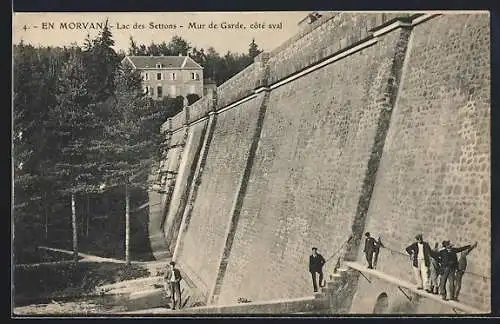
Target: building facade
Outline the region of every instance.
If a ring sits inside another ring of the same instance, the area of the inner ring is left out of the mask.
[[[122,64],[128,65],[135,70],[139,71],[142,77],[144,93],[155,99],[160,100],[165,97],[169,97],[174,98],[180,96],[186,97],[191,94],[195,94],[202,98],[203,94],[203,67],[201,66],[188,56],[127,56],[122,60]]]

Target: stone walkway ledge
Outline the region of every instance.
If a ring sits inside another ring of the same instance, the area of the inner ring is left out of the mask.
[[[424,290],[418,290],[416,285],[411,283],[389,275],[383,272],[373,269],[369,269],[365,266],[361,264],[356,262],[352,262],[344,261],[343,264],[362,273],[370,274],[380,279],[410,290],[415,294],[431,299],[446,305],[452,308],[461,310],[467,313],[478,314],[487,314],[487,311],[478,309],[473,307],[459,302],[453,301],[446,301],[441,298],[441,296],[429,293]]]
[[[314,296],[305,297],[290,299],[281,299],[258,302],[245,303],[225,305],[215,305],[189,308],[178,310],[174,310],[163,308],[142,309],[137,311],[123,312],[118,314],[134,314],[138,315],[157,314],[173,315],[190,314],[289,314],[312,311],[319,306],[318,301]]]

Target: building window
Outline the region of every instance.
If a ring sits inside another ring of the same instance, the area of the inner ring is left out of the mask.
[[[149,88],[148,87],[144,87],[143,92],[145,93],[143,94],[148,94],[149,92]]]
[[[192,72],[191,75],[191,79],[194,80],[199,80],[199,74],[194,72]]]
[[[162,86],[157,86],[157,97],[160,98],[163,96],[162,90]]]
[[[171,80],[176,80],[176,73],[172,73],[171,78]]]
[[[161,68],[164,66],[160,63],[157,63],[156,66],[156,68]]]
[[[176,86],[174,85],[172,85],[170,91],[170,93],[172,97],[176,97]]]
[[[146,73],[143,73],[142,78],[143,76],[143,80],[149,80],[149,75],[146,71]]]
[[[157,80],[162,80],[162,73],[157,73]]]

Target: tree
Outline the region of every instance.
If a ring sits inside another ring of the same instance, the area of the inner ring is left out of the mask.
[[[59,137],[60,151],[51,172],[63,188],[62,193],[71,195],[74,258],[78,258],[78,243],[76,213],[76,195],[100,191],[100,186],[103,180],[105,159],[95,146],[104,135],[104,128],[111,114],[111,103],[115,98],[115,87],[114,76],[119,66],[119,59],[116,53],[112,48],[113,44],[112,36],[106,24],[105,28],[100,32],[97,38],[87,43],[85,51],[73,54],[61,71],[57,96],[57,104],[51,112],[51,117],[54,134]]]
[[[182,38],[178,36],[173,36],[168,45],[169,48],[171,53],[170,55],[172,55],[176,56],[180,54],[180,55],[187,56],[191,47],[189,43],[185,40]]]
[[[262,52],[262,51],[258,49],[258,45],[255,43],[255,39],[252,39],[252,41],[249,46],[249,49],[248,54],[252,59],[254,58]]]
[[[46,166],[51,164],[51,157],[57,154],[57,139],[52,136],[48,128],[49,112],[56,103],[55,91],[57,78],[63,64],[73,49],[63,48],[37,48],[22,43],[13,47],[14,64],[13,101],[13,159],[15,167],[13,171],[14,179],[14,214],[16,247],[15,256],[23,258],[23,251],[30,246],[34,246],[39,237],[35,231],[37,227],[41,222],[42,236],[46,241],[48,230],[48,214],[47,210],[54,200],[53,185],[49,175],[45,172]],[[24,237],[31,238],[25,242],[18,241]]]
[[[190,105],[195,102],[199,100],[200,98],[201,97],[197,94],[188,94],[186,97],[186,98],[188,101],[188,105]]]
[[[103,170],[105,174],[105,181],[108,188],[115,187],[124,187],[125,195],[125,258],[128,264],[130,260],[130,194],[133,189],[147,190],[148,186],[147,178],[157,147],[158,129],[150,127],[158,117],[157,107],[153,103],[151,99],[144,96],[141,85],[141,78],[138,72],[132,70],[127,65],[117,72],[116,79],[116,103],[113,107],[112,119],[105,129],[105,136],[99,146],[101,152],[104,150],[107,162]]]
[[[120,65],[121,60],[119,56],[112,47],[115,44],[108,26],[107,20],[104,28],[100,31],[97,37],[93,39],[90,47],[85,49],[83,57],[88,74],[88,82],[87,86],[89,90],[90,99],[95,103],[102,102],[106,100],[110,97],[114,96],[115,86],[114,78],[116,72]]]
[[[138,55],[139,50],[136,43],[131,35],[129,39],[130,43],[128,53],[129,56],[134,56]]]

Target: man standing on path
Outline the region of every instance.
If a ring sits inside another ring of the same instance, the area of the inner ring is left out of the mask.
[[[312,250],[312,254],[310,255],[309,262],[309,270],[312,276],[313,286],[314,292],[318,292],[318,288],[316,278],[316,273],[320,274],[319,275],[319,282],[320,286],[322,286],[323,278],[323,266],[326,262],[324,258],[321,254],[317,253],[317,248],[313,246]]]
[[[430,247],[428,243],[423,240],[422,233],[415,236],[416,242],[413,243],[406,248],[406,251],[411,257],[414,274],[417,282],[417,290],[425,289],[425,291],[431,293],[429,285],[429,275],[430,257],[437,257]]]
[[[373,269],[373,265],[372,260],[373,262],[373,256],[376,250],[376,246],[377,244],[374,238],[372,237],[371,236],[369,232],[365,232],[365,243],[363,253],[364,251],[365,255],[368,265],[368,269]]]
[[[170,269],[166,272],[165,279],[165,291],[167,286],[168,286],[170,292],[172,303],[172,309],[175,310],[176,308],[176,296],[177,294],[178,307],[180,310],[181,306],[181,297],[180,282],[182,278],[180,271],[175,267],[175,262],[171,260],[170,265]]]
[[[454,292],[454,299],[458,301],[458,298],[461,288],[462,279],[467,267],[467,257],[470,252],[477,246],[477,242],[473,245],[468,249],[462,252],[458,261],[457,270],[455,275]]]
[[[442,273],[440,281],[440,293],[444,301],[445,300],[455,300],[455,274],[457,270],[458,266],[458,262],[457,253],[470,249],[472,245],[468,245],[458,248],[453,247],[450,241],[443,241],[442,244],[444,249],[439,252],[439,257],[442,268]]]

